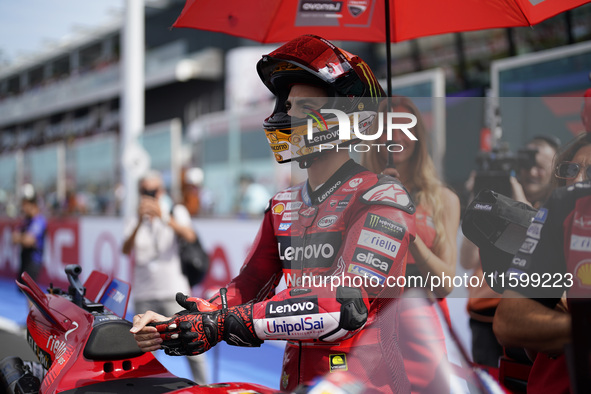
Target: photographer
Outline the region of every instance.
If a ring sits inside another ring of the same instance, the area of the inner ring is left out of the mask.
[[[195,240],[196,235],[192,228],[189,212],[182,204],[173,205],[171,198],[166,194],[160,173],[156,171],[150,171],[139,181],[139,188],[140,200],[136,217],[131,219],[126,225],[124,232],[125,240],[121,251],[128,256],[134,250],[134,268],[133,283],[135,306],[135,311],[144,311],[150,309],[166,315],[172,315],[180,309],[174,299],[176,291],[182,291],[186,294],[190,294],[190,286],[186,276],[182,273],[176,237],[182,237],[190,242]],[[194,381],[199,384],[206,384],[206,372],[204,356],[194,356],[188,358]]]
[[[510,175],[509,180],[512,192],[510,198],[537,207],[543,203],[552,189],[553,160],[559,146],[559,142],[555,137],[541,136],[536,136],[521,150],[523,158],[517,161],[520,165],[517,170],[518,178]],[[472,333],[472,353],[473,361],[479,364],[497,368],[499,357],[503,355],[503,348],[498,342],[492,330],[492,321],[501,296],[485,284],[480,288],[469,288],[469,298],[467,308],[470,318],[470,326]],[[469,239],[463,238],[460,250],[460,263],[466,269],[474,269],[473,275],[480,278],[483,274],[478,249]],[[473,187],[479,183],[473,178],[467,182],[467,187]],[[535,156],[530,152],[531,160],[525,160],[528,151],[535,152]]]

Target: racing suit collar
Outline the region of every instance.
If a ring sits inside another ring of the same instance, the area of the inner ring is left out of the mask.
[[[323,184],[316,190],[312,191],[308,181],[307,181],[302,191],[302,195],[305,205],[317,205],[323,202],[343,185],[347,181],[354,176],[367,170],[352,159],[351,159],[346,162]]]

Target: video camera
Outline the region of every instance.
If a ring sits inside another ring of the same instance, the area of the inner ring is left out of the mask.
[[[475,195],[484,189],[489,189],[509,197],[513,194],[510,182],[510,177],[516,174],[521,169],[530,169],[535,165],[537,149],[521,149],[514,153],[510,151],[506,145],[502,145],[489,152],[479,152],[476,158],[477,168],[473,191]]]

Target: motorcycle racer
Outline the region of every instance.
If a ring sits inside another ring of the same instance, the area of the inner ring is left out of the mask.
[[[371,173],[350,159],[346,148],[359,141],[340,137],[331,125],[339,123],[319,116],[321,109],[337,109],[347,114],[360,113],[357,129],[367,131],[383,93],[368,65],[358,57],[340,49],[320,37],[307,35],[295,39],[262,58],[257,65],[260,78],[277,98],[273,114],[264,121],[266,136],[278,162],[294,161],[307,170],[307,181],[278,193],[271,199],[255,241],[238,276],[209,301],[177,295],[177,302],[186,309],[169,318],[148,311],[135,317],[132,330],[141,349],[148,352],[163,347],[168,354],[200,354],[222,340],[236,346],[258,346],[267,339],[287,340],[280,388],[290,390],[319,376],[331,372],[355,374],[369,388],[377,392],[408,392],[409,387],[397,342],[396,328],[398,323],[396,314],[379,312],[403,292],[392,280],[405,275],[405,258],[408,246],[414,239],[414,205],[408,193],[396,179]],[[361,346],[368,350],[348,358],[350,350]],[[275,294],[275,289],[283,278],[286,289]],[[311,136],[306,134],[308,129],[314,130]]]

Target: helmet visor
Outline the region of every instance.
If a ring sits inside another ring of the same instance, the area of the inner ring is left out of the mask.
[[[342,51],[329,42],[320,38],[313,36],[302,36],[291,41],[267,55],[267,58],[286,61],[296,64],[307,69],[315,74],[328,83],[334,82],[338,78],[348,72],[352,67]],[[271,75],[276,71],[282,71],[277,69],[277,62],[268,62],[262,66],[263,75]]]

